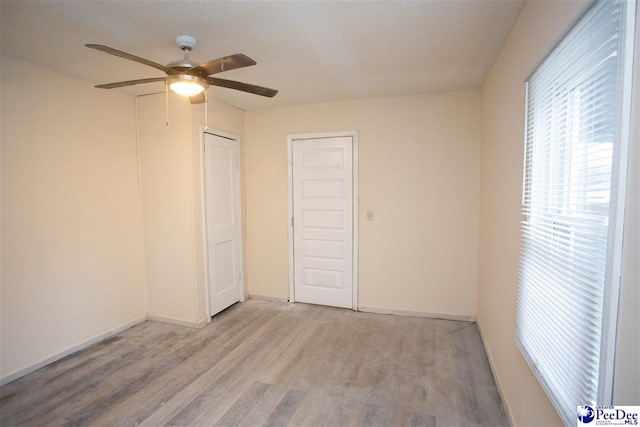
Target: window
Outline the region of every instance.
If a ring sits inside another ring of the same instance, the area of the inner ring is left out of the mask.
[[[598,0],[528,79],[523,194],[523,212],[526,216],[521,233],[522,242],[517,313],[517,342],[523,354],[566,424],[575,426],[577,405],[611,404],[613,350],[617,304],[627,148],[632,49],[632,36],[635,1]]]

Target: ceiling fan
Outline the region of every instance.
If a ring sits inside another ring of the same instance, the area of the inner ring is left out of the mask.
[[[256,65],[255,61],[243,54],[235,54],[223,57],[199,64],[189,59],[189,52],[196,46],[196,41],[193,37],[183,35],[176,37],[176,43],[180,49],[184,51],[184,59],[180,59],[170,62],[166,66],[104,45],[94,44],[88,44],[84,46],[152,67],[165,72],[168,76],[133,80],[97,85],[96,88],[109,89],[155,82],[165,82],[171,90],[188,97],[193,104],[205,102],[204,91],[211,85],[232,89],[268,97],[272,97],[278,94],[277,90],[245,83],[213,77],[210,75],[239,68]]]

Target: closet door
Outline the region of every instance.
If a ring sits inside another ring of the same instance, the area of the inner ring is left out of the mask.
[[[209,303],[210,315],[213,316],[236,302],[245,299],[242,278],[242,248],[239,174],[239,158],[238,141],[213,134],[205,133],[204,162],[205,171],[206,223]]]

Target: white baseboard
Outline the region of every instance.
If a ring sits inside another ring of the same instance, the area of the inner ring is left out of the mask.
[[[187,320],[169,317],[164,316],[160,316],[148,314],[145,318],[150,321],[154,321],[182,326],[199,329],[207,325],[208,321],[207,320],[199,321],[201,322]]]
[[[487,346],[482,330],[480,323],[476,323],[478,328],[483,346],[488,359],[491,371],[495,382],[507,416],[509,422],[511,426],[515,425],[513,413],[504,393],[500,380],[496,373],[494,361],[492,354]]]
[[[288,302],[288,298],[280,298],[267,296],[263,296],[259,295],[249,294],[248,297],[249,299],[253,299],[266,301],[275,302]]]
[[[10,374],[0,378],[0,387],[17,379],[33,372],[41,368],[57,361],[71,354],[84,349],[90,346],[113,336],[132,327],[144,322],[147,318],[146,316],[142,316],[99,335],[54,355],[46,358],[36,363],[16,371]]]
[[[410,317],[421,317],[438,319],[449,320],[462,321],[475,322],[476,320],[475,316],[455,314],[437,313],[432,313],[412,311],[401,310],[372,307],[367,307],[359,306],[358,311],[380,314],[385,314]]]

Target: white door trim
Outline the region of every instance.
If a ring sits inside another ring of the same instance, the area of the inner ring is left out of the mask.
[[[240,137],[236,135],[216,129],[201,127],[200,140],[201,166],[202,199],[201,201],[203,221],[202,222],[203,227],[202,229],[204,245],[204,258],[205,290],[207,323],[211,321],[210,295],[209,264],[208,266],[209,252],[207,233],[206,187],[206,157],[204,156],[205,144],[205,134],[215,135],[230,140],[235,141],[237,157],[237,169],[236,167],[237,179],[236,189],[239,197],[235,200],[236,205],[237,219],[238,223],[237,236],[241,246],[239,253],[240,285],[243,290],[240,302],[245,302],[244,282],[243,241],[242,216],[242,185],[241,160],[242,156],[241,149]]]
[[[358,131],[340,131],[338,132],[329,132],[297,134],[288,135],[287,140],[288,193],[288,234],[289,256],[289,302],[295,302],[294,271],[294,251],[293,228],[292,220],[293,216],[293,166],[292,162],[293,148],[294,141],[301,140],[342,137],[351,137],[353,143],[352,164],[353,182],[353,250],[352,256],[353,264],[352,290],[353,294],[352,310],[358,311],[358,249],[359,245],[358,240],[358,219],[359,213],[358,190]]]

